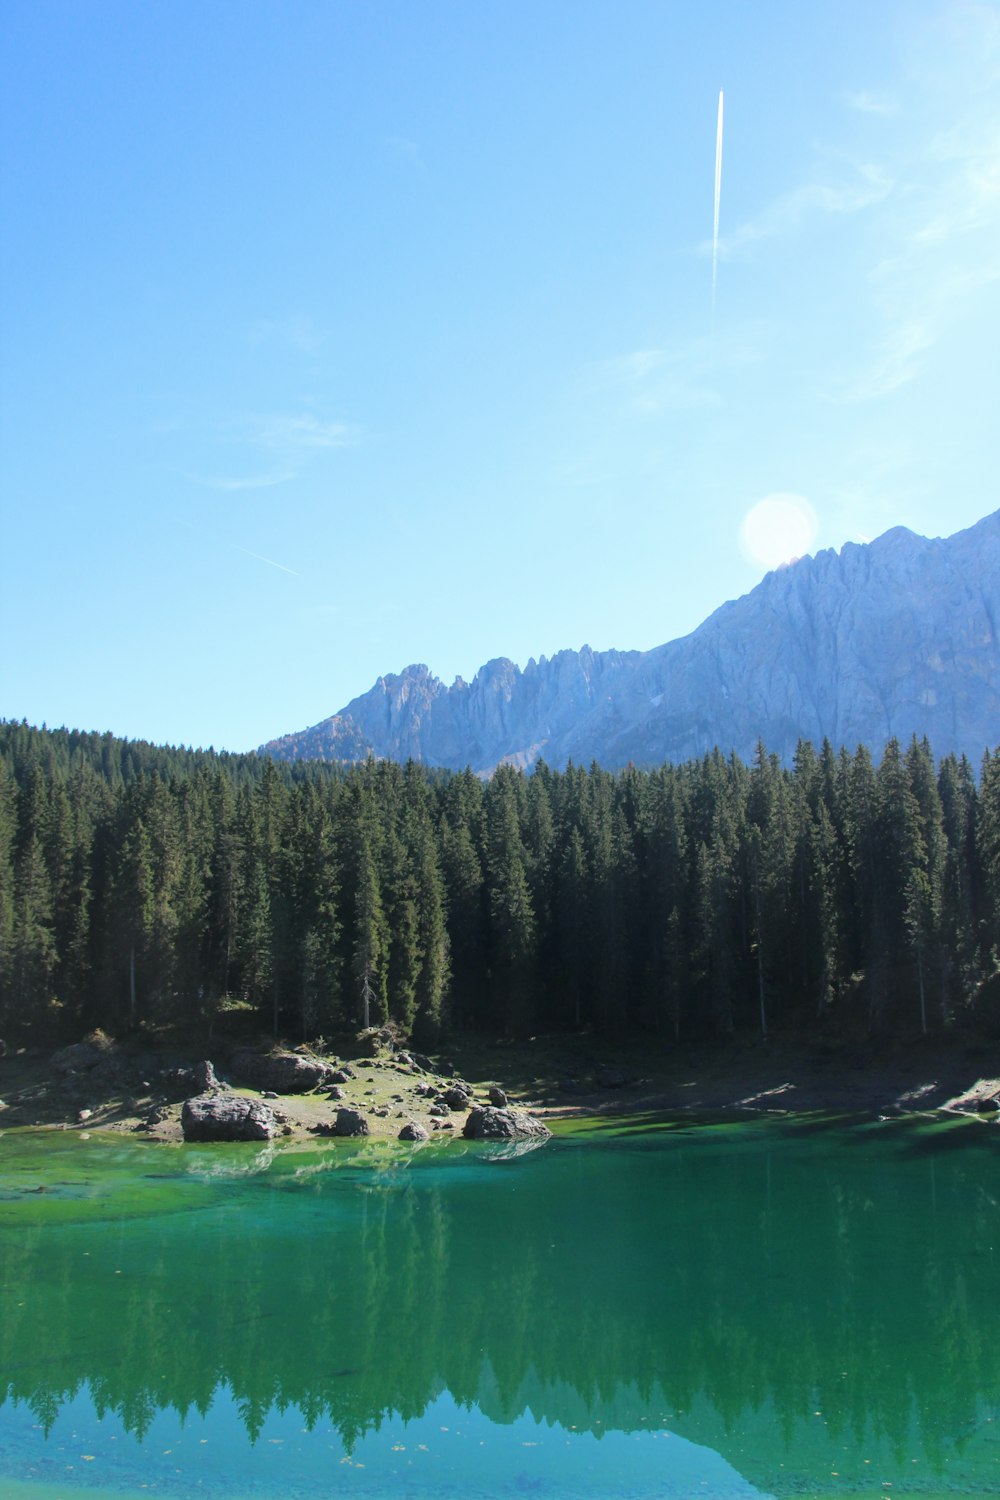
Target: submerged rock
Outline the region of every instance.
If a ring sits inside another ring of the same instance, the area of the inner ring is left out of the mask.
[[[463,1135],[468,1139],[489,1140],[545,1139],[552,1134],[543,1121],[525,1111],[487,1106],[476,1106],[471,1111],[463,1129]]]
[[[181,1122],[184,1139],[188,1141],[232,1141],[273,1139],[276,1133],[276,1123],[269,1107],[260,1100],[234,1095],[209,1095],[186,1100],[182,1107]]]

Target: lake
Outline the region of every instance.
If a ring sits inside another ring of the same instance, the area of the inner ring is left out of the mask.
[[[140,1496],[304,1500],[320,1497],[550,1497],[613,1500],[698,1496],[996,1496],[1000,1476],[1000,1126],[970,1120],[871,1121],[768,1117],[746,1122],[642,1119],[565,1125],[542,1148],[511,1157],[469,1142],[406,1148],[372,1143],[277,1148],[176,1146],[71,1132],[6,1132],[0,1140],[0,1492],[11,1500],[106,1500]]]

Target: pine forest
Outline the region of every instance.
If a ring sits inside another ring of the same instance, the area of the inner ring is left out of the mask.
[[[452,1029],[512,1036],[585,1029],[610,1037],[649,1035],[667,1044],[788,1031],[806,1037],[996,1028],[1000,1011],[1000,748],[976,766],[950,755],[937,764],[927,741],[850,752],[802,742],[790,768],[760,745],[750,765],[717,752],[691,763],[609,774],[596,765],[523,773],[502,765],[489,780],[372,760],[348,767],[164,748],[99,735],[0,723],[0,1033],[9,1041],[55,1042],[93,1027],[210,1030],[222,1011],[240,1011],[273,1034],[308,1042],[389,1020],[427,1047]]]

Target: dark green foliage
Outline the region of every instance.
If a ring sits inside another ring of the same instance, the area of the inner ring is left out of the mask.
[[[0,1026],[21,1037],[78,1034],[89,1026],[211,1025],[221,1006],[241,1001],[265,1028],[304,1039],[390,1019],[428,1046],[450,1025],[519,1035],[545,1028],[590,1028],[613,1036],[645,1030],[675,1041],[781,1029],[816,1036],[861,1030],[930,1031],[979,1018],[1000,967],[1000,753],[985,756],[979,787],[968,763],[950,756],[937,769],[927,742],[889,743],[877,767],[863,746],[852,755],[801,743],[791,770],[759,746],[751,766],[716,752],[690,764],[613,775],[596,766],[524,774],[502,766],[490,781],[371,760],[359,766],[281,765],[251,756],[219,756],[0,722]]]

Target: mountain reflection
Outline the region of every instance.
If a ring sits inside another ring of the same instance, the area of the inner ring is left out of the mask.
[[[977,1150],[928,1156],[866,1140],[852,1147],[732,1133],[664,1134],[560,1145],[505,1164],[428,1154],[407,1169],[374,1170],[335,1151],[255,1163],[252,1155],[125,1153],[112,1191],[81,1145],[72,1166],[80,1182],[52,1181],[45,1209],[20,1188],[0,1202],[0,1265],[5,1302],[0,1334],[0,1397],[26,1403],[44,1426],[82,1389],[140,1438],[158,1410],[206,1413],[219,1386],[230,1388],[250,1439],[258,1437],[270,1410],[296,1406],[309,1426],[322,1421],[336,1427],[347,1450],[391,1415],[415,1419],[443,1392],[505,1425],[523,1414],[596,1434],[668,1428],[723,1451],[736,1432],[758,1431],[770,1454],[803,1442],[909,1452],[916,1441],[932,1466],[944,1466],[978,1428],[1000,1391],[997,1207],[988,1160]]]

